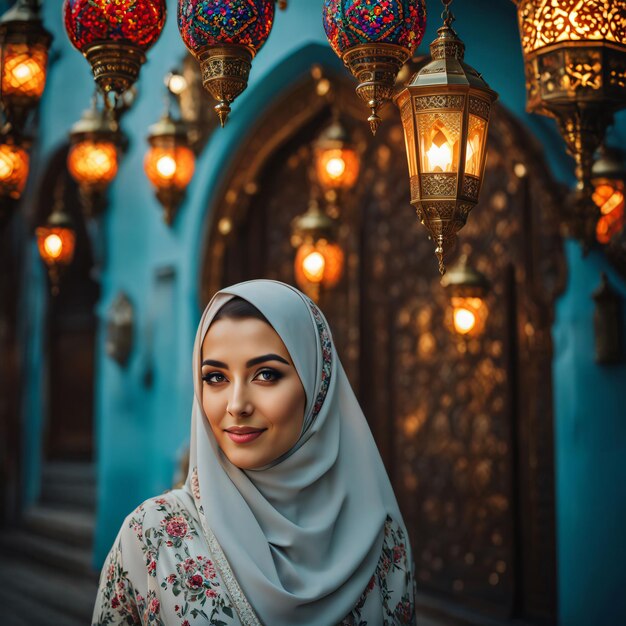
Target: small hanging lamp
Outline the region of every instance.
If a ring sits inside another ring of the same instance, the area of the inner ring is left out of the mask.
[[[94,97],[91,108],[85,111],[80,120],[73,125],[70,134],[70,147],[67,160],[69,173],[79,186],[84,212],[89,217],[96,215],[102,211],[104,193],[117,174],[118,168],[119,148],[121,141],[121,134],[111,110],[104,108],[99,110]]]
[[[200,63],[203,85],[218,103],[215,110],[223,127],[231,110],[230,105],[246,88],[252,60],[267,39],[273,25],[275,0],[178,0],[178,27],[183,41],[190,52]]]
[[[485,165],[487,133],[491,107],[497,96],[488,86],[476,70],[464,63],[464,45],[452,27],[454,17],[449,10],[450,0],[442,0],[444,7],[443,17],[444,22],[431,46],[432,61],[421,68],[406,87],[396,97],[396,103],[400,111],[404,131],[410,180],[411,203],[416,207],[418,218],[427,229],[436,246],[435,252],[441,274],[445,273],[444,257],[454,247],[457,233],[465,224],[468,214],[478,201]]]
[[[396,77],[402,66],[421,42],[426,24],[426,8],[424,0],[388,0],[384,2],[373,2],[369,0],[324,0],[323,23],[326,34],[332,48],[359,82],[356,92],[372,111],[368,119],[373,135],[382,121],[377,112],[393,95]]]
[[[56,296],[59,292],[59,283],[62,272],[73,260],[75,248],[75,232],[71,220],[63,208],[63,193],[64,185],[57,185],[55,203],[53,210],[46,223],[35,230],[39,253],[47,268],[51,283],[52,294]]]
[[[321,289],[328,290],[337,285],[343,274],[344,258],[343,250],[336,241],[336,222],[322,211],[316,201],[312,200],[307,211],[293,220],[291,242],[293,246],[297,250],[294,262],[294,274],[297,285],[315,301],[319,299]]]
[[[601,146],[597,160],[593,164],[591,172],[591,183],[593,187],[592,199],[600,210],[600,215],[596,227],[596,240],[602,244],[608,244],[614,236],[623,229],[625,222],[626,165],[625,155],[622,150]]]
[[[20,141],[10,131],[0,139],[0,197],[6,197],[16,200],[20,198],[25,187],[29,172],[29,155],[27,151]]]
[[[164,220],[168,227],[172,225],[177,208],[184,198],[187,187],[192,179],[195,167],[195,156],[189,145],[187,125],[181,120],[174,119],[169,108],[160,120],[149,128],[148,141],[150,145],[145,157],[144,166],[147,177],[155,188],[157,197],[164,209]]]
[[[92,67],[95,81],[104,92],[113,92],[121,95],[134,84],[138,77],[141,66],[146,60],[146,51],[157,41],[165,24],[166,12],[166,0],[64,0],[64,19],[66,31],[71,42],[86,58]]]
[[[23,131],[28,114],[39,102],[45,87],[47,72],[48,53],[53,36],[44,28],[40,14],[39,0],[19,0],[0,19],[1,89],[2,105],[14,128]]]
[[[458,262],[441,280],[441,284],[449,294],[451,307],[449,313],[452,328],[458,335],[478,336],[484,331],[488,314],[488,308],[485,302],[485,298],[491,288],[488,280],[482,273],[468,265],[467,256],[463,254]]]

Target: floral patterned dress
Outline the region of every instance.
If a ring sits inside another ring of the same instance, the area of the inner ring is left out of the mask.
[[[169,626],[240,626],[238,615],[215,566],[191,497],[181,488],[146,501],[127,517],[103,566],[92,622],[96,626],[120,625]],[[405,547],[407,541],[403,530],[389,517],[384,528],[384,542],[378,566],[357,604],[348,616],[341,622],[341,626],[391,626],[415,623],[413,575]],[[319,626],[330,626],[321,619]]]

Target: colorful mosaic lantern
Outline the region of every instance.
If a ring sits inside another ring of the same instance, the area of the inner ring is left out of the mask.
[[[591,171],[593,156],[600,144],[614,112],[626,107],[626,0],[597,0],[582,2],[575,0],[514,0],[517,5],[519,27],[525,63],[527,102],[527,110],[555,118],[568,150],[576,161],[577,190],[564,221],[569,234],[588,244],[593,242],[599,214],[592,197]]]
[[[377,110],[393,96],[395,80],[400,69],[422,40],[426,24],[426,9],[424,0],[324,0],[323,21],[325,31],[332,48],[358,80],[357,93],[372,110],[368,119],[373,135],[381,121]]]
[[[166,0],[65,0],[64,9],[64,20],[67,33],[72,43],[87,59],[92,66],[95,82],[106,92],[122,93],[132,86],[138,77],[141,66],[146,60],[145,53],[158,39],[165,23],[166,13]]]
[[[216,112],[223,127],[231,109],[230,105],[246,88],[252,60],[267,39],[272,28],[274,16],[274,0],[179,0],[178,9],[178,23],[180,34],[187,48],[200,63],[203,85],[218,103],[215,107]]]

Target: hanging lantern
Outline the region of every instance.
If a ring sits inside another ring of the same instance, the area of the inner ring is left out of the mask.
[[[157,41],[165,24],[166,12],[166,0],[64,0],[64,18],[66,31],[72,44],[84,55],[92,67],[95,81],[104,92],[113,92],[121,94],[131,87],[137,80],[141,66],[146,60],[145,52]]]
[[[84,112],[81,118],[72,128],[70,132],[70,146],[67,162],[69,172],[74,180],[78,183],[84,210],[87,216],[92,216],[99,213],[102,209],[104,193],[108,186],[116,176],[118,169],[118,153],[121,136],[117,125],[111,111],[107,109],[98,110],[94,99],[92,107]]]
[[[525,62],[527,101],[527,110],[555,118],[568,149],[576,163],[577,191],[571,204],[567,225],[570,234],[585,242],[594,241],[598,216],[597,208],[592,201],[591,171],[593,156],[601,142],[614,112],[626,106],[626,0],[595,0],[591,2],[575,2],[571,0],[516,0],[520,33]]]
[[[602,244],[608,244],[613,237],[623,229],[625,222],[626,165],[624,154],[621,150],[602,146],[599,152],[599,158],[593,163],[591,181],[594,190],[592,196],[594,202],[600,210],[600,215],[596,227],[596,240]]]
[[[341,278],[343,272],[344,260],[343,251],[335,240],[336,222],[321,211],[316,201],[312,201],[307,211],[293,220],[291,243],[297,250],[294,262],[294,272],[297,285],[313,299],[318,301],[321,289],[327,290],[335,287]]]
[[[148,139],[150,147],[145,156],[144,167],[147,176],[156,190],[157,197],[164,208],[164,219],[167,225],[171,225],[177,208],[184,197],[186,189],[192,178],[195,167],[195,156],[189,145],[186,124],[179,120],[174,120],[169,110],[157,123],[150,127]]]
[[[372,133],[375,134],[381,119],[377,112],[393,95],[396,76],[404,63],[421,42],[426,24],[426,9],[424,0],[389,0],[385,2],[375,2],[371,0],[324,0],[323,21],[325,32],[332,48],[359,82],[356,92],[372,111],[368,119]]]
[[[178,9],[178,26],[183,41],[188,49],[200,63],[203,85],[218,103],[215,110],[223,127],[231,109],[230,105],[236,97],[242,93],[247,85],[252,59],[268,38],[274,20],[274,0],[179,0]]]
[[[15,128],[23,129],[28,113],[39,101],[45,88],[47,68],[48,53],[53,36],[44,28],[41,19],[38,0],[18,0],[15,5],[0,18],[1,89],[2,104],[7,116]]]
[[[64,211],[61,202],[57,202],[55,207],[46,224],[36,229],[37,242],[39,253],[47,268],[51,282],[53,295],[57,295],[59,291],[59,282],[62,271],[72,262],[75,248],[75,233],[70,218]]]
[[[436,246],[435,253],[438,259],[440,273],[445,274],[444,258],[455,245],[457,232],[463,227],[470,211],[477,203],[484,173],[487,133],[491,106],[498,96],[488,86],[477,71],[464,63],[464,45],[452,28],[453,15],[448,9],[451,0],[444,0],[444,24],[438,31],[438,37],[431,45],[432,61],[424,66],[395,98],[400,111],[405,136],[410,180],[411,202],[416,208],[418,217],[429,233]]]
[[[467,264],[467,258],[464,254],[455,266],[442,278],[441,283],[448,293],[451,305],[447,316],[450,325],[457,334],[465,336],[479,336],[484,330],[488,314],[488,308],[485,302],[485,298],[490,288],[489,282],[484,275]]]
[[[351,189],[355,184],[359,174],[360,166],[360,158],[356,149],[353,145],[347,132],[337,116],[318,136],[313,145],[315,169],[318,181],[326,190]]]
[[[26,184],[29,172],[29,156],[27,151],[12,136],[8,135],[3,138],[0,143],[0,197],[6,197],[18,200],[21,196]]]

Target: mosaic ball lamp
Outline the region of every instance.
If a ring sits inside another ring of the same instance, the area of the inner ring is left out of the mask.
[[[231,109],[230,105],[246,88],[252,60],[267,39],[271,30],[274,18],[274,0],[179,0],[178,9],[178,26],[183,41],[188,49],[200,63],[203,85],[218,103],[215,107],[216,112],[223,127]]]
[[[381,120],[378,114],[380,107],[392,97],[396,78],[401,67],[421,42],[426,24],[426,9],[424,0],[324,0],[323,25],[331,46],[359,82],[356,90],[361,99],[370,107],[371,113],[368,120],[374,135]]]
[[[64,20],[67,33],[72,44],[85,56],[92,67],[95,81],[106,92],[122,93],[132,86],[138,77],[141,66],[146,60],[145,53],[158,39],[165,24],[166,12],[166,0],[64,0]]]

